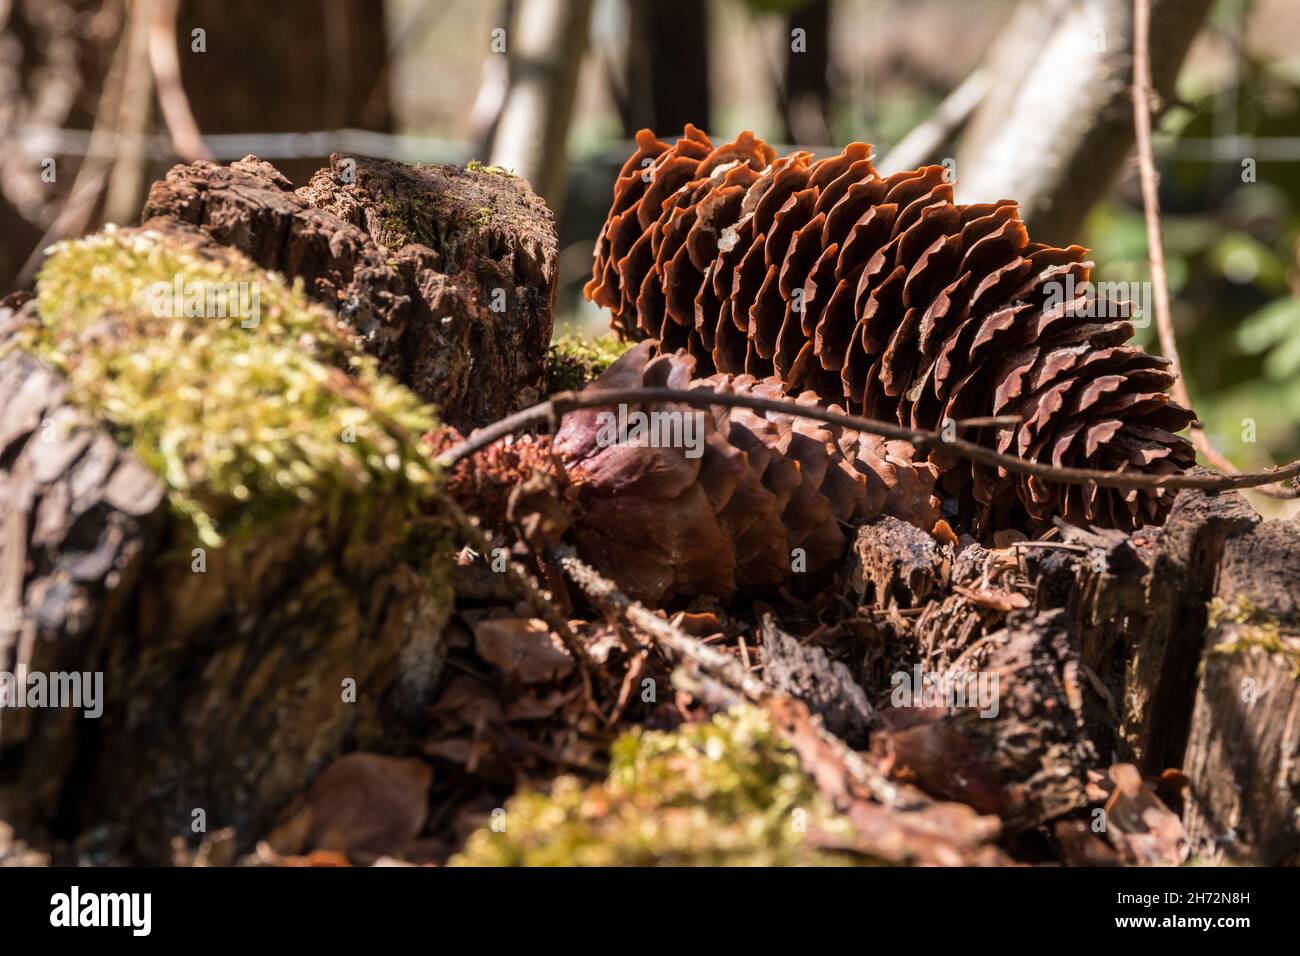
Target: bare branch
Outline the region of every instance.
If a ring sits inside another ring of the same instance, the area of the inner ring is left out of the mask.
[[[972,460],[1007,470],[1065,484],[1092,485],[1125,489],[1186,488],[1215,491],[1257,487],[1300,476],[1300,461],[1258,472],[1235,475],[1208,475],[1186,474],[1158,475],[1054,466],[998,452],[970,441],[837,412],[817,406],[801,405],[789,399],[772,399],[751,395],[722,394],[705,389],[632,388],[557,393],[549,400],[514,414],[474,433],[470,438],[447,450],[436,460],[441,467],[449,467],[505,437],[542,423],[556,421],[572,410],[629,403],[679,403],[697,407],[720,405],[781,413],[827,423],[891,439],[908,441],[920,451],[942,446]]]
[[[1181,374],[1181,366],[1174,329],[1161,231],[1157,176],[1152,143],[1151,114],[1152,80],[1150,62],[1150,0],[1134,0],[1134,54],[1132,94],[1138,164],[1143,200],[1156,327],[1162,353],[1171,361],[1175,379],[1172,388],[1175,399],[1186,408],[1192,407],[1186,384]],[[1241,475],[1240,471],[1212,445],[1198,421],[1189,427],[1190,438],[1197,451],[1214,467],[1230,475]],[[1300,487],[1292,488],[1272,484],[1255,486],[1259,492],[1278,498],[1300,498]]]
[[[149,45],[149,56],[157,86],[160,107],[177,155],[186,162],[212,159],[213,155],[204,142],[183,86],[178,58],[176,25],[179,9],[179,0],[150,0],[151,10]]]
[[[595,605],[611,616],[622,617],[667,650],[696,664],[702,671],[760,705],[771,708],[790,700],[744,667],[739,661],[685,633],[618,590],[616,586],[582,561],[570,545],[555,545],[548,552]],[[901,807],[908,803],[897,787],[874,767],[818,722],[813,725],[820,741],[832,750],[850,775],[875,799],[886,806]]]

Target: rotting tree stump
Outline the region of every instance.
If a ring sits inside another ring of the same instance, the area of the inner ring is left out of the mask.
[[[258,265],[304,281],[307,295],[333,309],[364,336],[366,348],[380,359],[381,369],[436,406],[443,420],[461,429],[482,426],[541,398],[556,292],[556,239],[553,214],[522,179],[491,167],[415,166],[338,154],[298,191],[274,167],[251,156],[226,166],[202,162],[175,167],[151,189],[143,214],[146,227],[160,219],[195,225],[220,243],[243,252]]]
[[[1152,781],[1174,768],[1187,778],[1186,789],[1163,793],[1181,815],[1193,859],[1275,866],[1300,859],[1300,521],[1263,521],[1239,493],[1180,492],[1166,524],[1129,533],[1058,525],[1058,540],[988,550],[966,539],[953,560],[922,531],[899,523],[877,522],[861,527],[846,567],[846,583],[875,609],[873,646],[883,645],[887,672],[999,676],[998,714],[987,721],[970,708],[893,711],[881,690],[869,694],[887,726],[873,743],[889,772],[933,794],[1000,815],[1009,833],[1056,819],[1076,824],[1088,806],[1100,807],[1090,789],[1115,761],[1134,763]],[[882,667],[867,650],[866,680],[882,684]],[[912,622],[896,617],[899,606],[925,608]]]
[[[1184,769],[1189,779],[1186,818],[1193,853],[1207,861],[1257,865],[1300,865],[1300,521],[1269,521],[1227,540],[1219,569],[1191,720]]]
[[[20,661],[39,673],[93,671],[93,646],[102,638],[102,622],[120,612],[121,599],[137,588],[145,556],[158,550],[162,535],[165,487],[134,455],[120,447],[103,427],[66,401],[67,384],[61,375],[33,356],[19,352],[0,358],[0,404],[6,409],[0,429],[0,446],[8,463],[0,474],[0,507],[3,511],[0,555],[0,671],[15,674]],[[77,759],[82,712],[74,709],[3,708],[0,712],[0,804],[11,807],[17,798],[40,816],[59,804],[64,784]]]
[[[102,715],[92,719],[69,707],[0,711],[0,816],[33,845],[98,833],[95,846],[78,845],[79,858],[167,862],[175,843],[231,827],[239,849],[249,849],[330,760],[354,748],[400,753],[422,722],[443,657],[442,629],[451,605],[449,527],[434,498],[437,479],[418,440],[436,420],[388,372],[465,423],[502,415],[540,386],[552,318],[554,235],[549,214],[518,179],[500,174],[415,170],[393,190],[427,212],[428,245],[382,245],[361,228],[307,202],[271,166],[252,159],[226,167],[203,163],[177,168],[152,193],[145,225],[73,242],[48,259],[36,300],[10,299],[0,311],[0,672],[102,674]],[[134,351],[164,381],[168,369],[152,350],[175,341],[177,368],[197,369],[175,400],[175,411],[221,445],[212,459],[176,451],[131,416],[113,382],[127,375],[117,360]],[[201,284],[216,275],[218,283],[257,283],[263,311],[259,325],[242,327],[239,318],[150,313],[140,295],[161,280]],[[396,165],[357,163],[370,194],[318,175],[312,196],[377,229],[388,227],[368,214]],[[278,424],[274,440],[323,442],[325,459],[284,457],[280,445],[245,454],[233,432],[259,443],[263,412]],[[507,225],[464,221],[466,202],[514,212]],[[334,308],[335,318],[265,268],[302,280],[309,297]],[[231,454],[247,467],[224,485]],[[93,379],[77,377],[82,362],[103,364]],[[489,309],[495,288],[506,289],[502,314]],[[95,286],[83,294],[72,288],[79,274]],[[298,419],[320,434],[299,436]]]
[[[0,815],[32,840],[40,829],[55,839],[99,829],[109,858],[162,863],[175,839],[198,838],[209,829],[232,827],[247,847],[329,759],[352,746],[391,747],[426,700],[441,663],[441,627],[450,607],[445,528],[411,527],[408,494],[387,497],[340,485],[328,501],[280,510],[257,530],[244,529],[215,544],[201,539],[175,505],[179,489],[113,438],[120,428],[98,424],[68,402],[65,378],[25,351],[14,351],[0,362],[5,393],[3,503],[4,638],[0,643],[0,669],[19,678],[75,672],[98,682],[93,719],[66,701],[4,709],[0,733]],[[241,397],[256,410],[258,394]]]

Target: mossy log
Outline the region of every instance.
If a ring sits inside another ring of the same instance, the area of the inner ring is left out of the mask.
[[[227,166],[203,162],[175,167],[152,188],[144,209],[145,226],[159,227],[159,220],[194,225],[221,244],[243,252],[258,265],[304,282],[307,295],[336,312],[363,336],[365,348],[379,359],[380,369],[435,405],[444,421],[463,430],[484,425],[542,398],[556,291],[556,237],[552,213],[524,180],[492,167],[414,166],[338,154],[298,191],[274,167],[251,156]]]
[[[586,787],[574,777],[559,777],[548,794],[526,790],[515,795],[494,821],[508,824],[477,830],[453,865],[491,866],[810,865],[846,865],[856,858],[842,849],[852,842],[855,829],[845,815],[838,813],[801,768],[797,757],[775,732],[769,715],[759,708],[743,706],[706,722],[687,725],[673,733],[636,730],[613,743],[608,780]]]
[[[151,192],[141,228],[108,231],[59,246],[44,264],[34,301],[13,296],[0,311],[0,581],[0,674],[16,675],[1,690],[16,692],[29,676],[77,672],[103,688],[90,708],[7,705],[0,714],[0,816],[37,844],[96,832],[102,858],[165,862],[174,843],[230,826],[247,849],[330,760],[349,748],[400,751],[423,717],[443,657],[442,627],[451,605],[449,531],[436,500],[440,478],[420,440],[443,419],[467,429],[533,401],[543,389],[555,289],[555,236],[551,214],[522,180],[494,168],[414,167],[338,156],[302,190],[255,157],[226,167],[206,162],[176,167]]]
[[[0,815],[31,839],[101,833],[109,858],[162,862],[175,842],[231,826],[246,849],[329,760],[351,747],[396,751],[426,705],[442,659],[441,630],[450,606],[448,529],[432,502],[440,479],[419,440],[438,421],[411,391],[387,379],[351,329],[302,294],[198,229],[157,219],[147,228],[111,231],[57,247],[41,271],[36,300],[0,312],[6,347],[0,366],[0,478],[1,672],[19,676],[77,672],[101,691],[83,706],[35,707],[35,699],[4,708],[0,725]],[[178,301],[159,307],[171,292],[204,306],[193,313]]]

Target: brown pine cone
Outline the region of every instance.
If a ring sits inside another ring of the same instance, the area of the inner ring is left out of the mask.
[[[937,469],[926,461],[914,461],[912,445],[787,415],[736,408],[656,404],[570,411],[553,439],[526,437],[492,446],[475,459],[462,461],[447,478],[447,490],[461,505],[493,526],[525,529],[539,523],[531,512],[545,501],[544,524],[561,530],[584,558],[632,597],[654,606],[676,597],[706,594],[729,599],[739,592],[786,587],[793,593],[811,594],[826,586],[843,561],[848,542],[844,527],[889,514],[929,531],[940,518],[933,491]],[[657,355],[650,341],[627,351],[587,389],[667,387],[786,398],[779,380],[720,374],[694,379],[695,358],[684,352]],[[634,427],[641,411],[660,413],[658,433],[617,428],[619,417]],[[428,437],[435,450],[444,450],[460,438],[449,430]],[[821,404],[809,391],[795,399],[802,404]],[[521,497],[518,489],[550,490]]]
[[[627,406],[621,412],[634,429],[616,431],[617,409],[582,409],[567,415],[551,446],[563,462],[574,496],[569,537],[584,557],[632,596],[654,605],[676,595],[710,594],[729,599],[736,592],[785,586],[805,593],[824,585],[841,564],[848,541],[842,526],[889,513],[929,530],[939,518],[932,491],[936,472],[927,462],[912,462],[913,446],[786,415],[715,406],[705,409],[676,404],[652,406],[664,430],[636,439],[634,414],[648,409]],[[722,374],[694,379],[695,359],[683,352],[655,356],[648,341],[621,356],[590,388],[667,387],[778,397],[784,394],[780,381]],[[810,391],[798,397],[800,403],[820,403]]]
[[[1194,421],[1194,414],[1169,400],[1170,363],[1129,345],[1131,305],[1092,297],[1085,248],[1059,249],[1030,241],[1013,201],[957,206],[941,165],[880,177],[870,163],[870,147],[856,142],[834,157],[816,161],[805,151],[777,159],[773,150],[747,133],[716,150],[704,134],[690,126],[671,147],[643,130],[616,183],[608,220],[600,233],[588,298],[613,310],[613,327],[628,339],[657,339],[665,350],[684,348],[696,357],[701,371],[778,377],[788,393],[805,389],[862,414],[932,431],[947,419],[1015,415],[1021,422],[965,435],[1004,452],[1057,465],[1166,474],[1181,472],[1195,462],[1191,444],[1174,433]],[[941,450],[930,457],[943,471],[942,486],[966,505],[984,505],[976,524],[985,531],[1008,525],[1018,505],[1032,519],[1131,527],[1162,519],[1173,499],[1169,490],[1133,491],[1056,485],[945,455]]]

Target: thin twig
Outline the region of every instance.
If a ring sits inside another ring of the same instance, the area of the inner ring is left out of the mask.
[[[1028,540],[1024,541],[1012,541],[1010,547],[1015,548],[1062,550],[1074,551],[1081,553],[1088,553],[1091,549],[1085,545],[1054,541],[1036,540]]]
[[[663,647],[692,661],[743,693],[752,700],[759,701],[771,690],[749,675],[735,658],[702,643],[622,593],[615,585],[579,559],[574,549],[567,545],[556,545],[548,550],[548,555],[558,562],[567,574],[601,610],[615,617],[622,617]]]
[[[179,9],[179,0],[148,0],[151,6],[149,41],[149,56],[157,86],[159,104],[176,153],[186,162],[213,159],[213,155],[204,142],[183,85],[177,51],[177,37],[176,26]]]
[[[1138,164],[1143,200],[1156,327],[1161,351],[1172,364],[1171,370],[1175,376],[1172,390],[1175,400],[1186,408],[1192,407],[1186,383],[1181,373],[1181,364],[1174,330],[1161,230],[1158,192],[1151,128],[1150,9],[1149,0],[1134,0],[1134,80],[1132,88]],[[1240,470],[1214,447],[1198,421],[1189,426],[1189,436],[1194,447],[1212,466],[1229,475],[1241,475]],[[1255,487],[1260,493],[1286,499],[1300,497],[1300,487],[1287,488],[1277,484],[1260,483],[1256,485],[1239,485],[1235,487]]]
[[[702,671],[765,708],[780,707],[792,700],[744,668],[738,660],[692,637],[622,593],[614,584],[581,560],[570,545],[555,545],[547,552],[598,608],[609,615],[624,618],[661,646],[698,666]],[[905,808],[909,803],[889,779],[816,720],[811,726],[821,742],[833,750],[849,774],[878,802],[894,808]]]
[[[578,665],[588,706],[595,707],[590,671],[592,661],[586,648],[573,632],[568,621],[548,594],[543,591],[523,567],[512,559],[507,559],[505,566],[507,579],[517,593],[560,638]],[[490,554],[493,546],[474,518],[467,514],[450,496],[442,495],[441,501],[466,541],[482,555]]]
[[[829,410],[819,406],[798,404],[788,399],[772,399],[754,395],[724,394],[705,389],[631,388],[556,393],[550,400],[515,413],[483,429],[441,454],[436,461],[441,467],[450,467],[507,436],[545,422],[556,421],[573,410],[621,404],[676,403],[699,407],[719,405],[774,412],[820,421],[879,436],[909,442],[919,450],[943,447],[977,462],[1063,484],[1088,485],[1126,489],[1193,489],[1219,491],[1260,486],[1300,476],[1300,461],[1252,473],[1233,475],[1205,475],[1183,474],[1157,475],[1054,466],[1006,454],[966,440]]]

